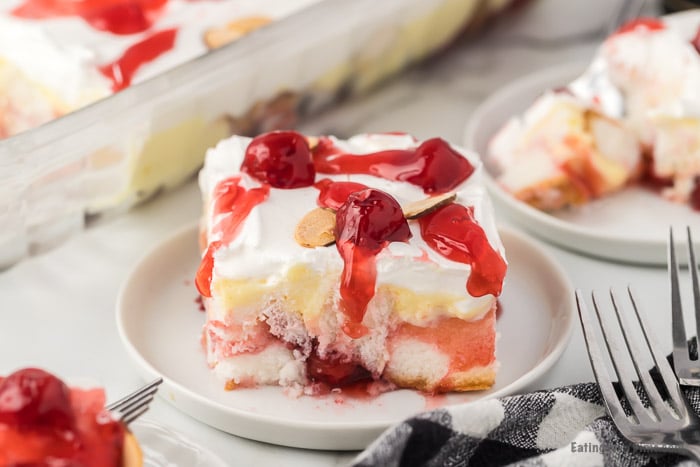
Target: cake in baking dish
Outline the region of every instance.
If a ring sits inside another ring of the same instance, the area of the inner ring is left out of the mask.
[[[136,83],[146,80],[202,55],[210,50],[231,42],[269,23],[299,11],[321,0],[254,1],[124,0],[5,0],[0,7],[0,139],[32,128],[105,97]]]
[[[266,133],[253,139],[235,135],[209,150],[199,179],[204,203],[200,237],[202,259],[195,281],[207,312],[202,338],[209,366],[227,388],[277,384],[306,394],[367,380],[431,392],[478,390],[492,386],[496,374],[495,345],[495,313],[506,270],[503,247],[495,227],[492,208],[481,183],[482,170],[478,158],[436,138],[420,142],[406,134],[362,134],[343,141],[332,137],[309,138],[292,131]]]
[[[639,182],[661,188],[661,194],[671,200],[692,205],[697,210],[700,206],[700,11],[669,19],[638,19],[621,27],[602,44],[584,80],[578,80],[563,88],[545,93],[521,116],[511,119],[490,142],[489,157],[498,173],[497,181],[517,198],[543,210],[554,210],[567,206],[582,204]]]

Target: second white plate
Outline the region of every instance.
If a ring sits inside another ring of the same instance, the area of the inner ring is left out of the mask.
[[[143,467],[226,467],[226,463],[210,451],[188,440],[180,434],[160,425],[150,421],[140,419],[130,425],[130,429],[137,438],[143,454]]]
[[[498,209],[519,225],[536,235],[561,246],[595,256],[641,264],[665,264],[669,226],[673,226],[677,233],[683,235],[686,224],[695,231],[700,233],[700,214],[688,206],[670,202],[649,190],[639,187],[632,187],[584,206],[552,213],[545,213],[517,200],[499,186],[488,174],[494,175],[488,163],[488,144],[497,131],[512,117],[521,114],[546,90],[566,85],[582,73],[587,63],[571,63],[541,71],[519,79],[501,89],[488,98],[473,114],[465,130],[464,145],[480,154],[486,161],[487,185]],[[698,14],[690,11],[667,16],[663,19],[691,36],[698,28]]]
[[[205,317],[195,302],[197,294],[191,282],[199,262],[196,226],[192,226],[167,239],[140,261],[124,285],[117,306],[117,324],[122,341],[145,380],[162,375],[164,382],[159,394],[178,408],[193,417],[229,433],[257,440],[289,446],[318,449],[351,450],[363,448],[389,426],[426,409],[514,393],[522,389],[551,368],[566,347],[574,320],[573,288],[561,269],[541,247],[521,234],[507,230],[500,231],[510,263],[501,302],[504,309],[497,326],[500,337],[497,347],[497,358],[501,363],[495,387],[487,391],[429,397],[415,391],[401,390],[385,393],[374,399],[356,399],[337,394],[321,397],[290,398],[278,386],[226,391],[207,367],[200,343],[200,336]]]

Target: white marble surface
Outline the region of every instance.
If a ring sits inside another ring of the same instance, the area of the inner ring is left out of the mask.
[[[0,275],[0,375],[26,365],[44,367],[67,377],[90,377],[106,387],[112,398],[131,390],[141,383],[117,336],[114,321],[114,308],[120,285],[137,259],[172,231],[196,218],[200,209],[198,189],[191,183],[127,214],[104,221],[43,256],[31,258]],[[407,130],[419,137],[440,136],[460,144],[465,122],[482,99],[497,88],[522,75],[557,63],[590,58],[610,16],[604,1],[591,2],[592,9],[578,8],[587,21],[574,21],[569,29],[552,15],[562,9],[560,0],[544,0],[537,9],[502,24],[478,40],[467,42],[421,68],[413,70],[369,97],[344,105],[304,125],[303,130],[315,133],[335,132],[343,135],[363,131]],[[249,441],[220,432],[186,416],[159,399],[146,417],[175,429],[217,453],[232,465],[269,465],[312,466],[345,465],[355,454],[298,450]],[[573,284],[585,290],[634,284],[666,350],[670,350],[670,324],[665,270],[616,264],[574,254],[552,246],[544,246],[568,271]],[[578,326],[563,359],[531,389],[545,388],[593,380]],[[525,314],[529,310],[508,310]]]

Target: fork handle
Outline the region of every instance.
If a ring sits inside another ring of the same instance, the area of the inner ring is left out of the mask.
[[[700,462],[700,445],[685,444],[683,447],[685,451],[689,454],[690,457],[699,462]]]

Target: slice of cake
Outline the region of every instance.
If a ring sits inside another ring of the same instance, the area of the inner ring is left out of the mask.
[[[293,131],[267,133],[252,139],[234,136],[209,150],[200,177],[204,203],[201,231],[202,261],[195,281],[207,311],[203,339],[208,364],[229,389],[259,385],[279,385],[308,393],[365,380],[427,391],[466,391],[491,387],[495,377],[495,310],[506,270],[503,249],[495,227],[492,209],[481,182],[481,168],[477,156],[465,154],[438,138],[420,142],[406,134],[367,134],[341,141],[331,137],[309,138]]]
[[[114,420],[105,408],[105,398],[103,389],[86,389],[70,388],[55,376],[40,369],[26,368],[14,372],[6,377],[0,377],[0,466],[70,466],[95,467],[139,467],[143,465],[142,454],[136,439],[121,422]]]
[[[620,189],[640,173],[641,151],[635,134],[622,123],[604,115],[568,92],[548,92],[537,100],[522,118],[513,118],[494,138],[489,146],[490,157],[500,174],[497,179],[502,186],[521,200],[543,210],[554,210],[570,205],[577,205]]]
[[[520,199],[540,209],[551,210],[582,203],[618,190],[634,182],[652,180],[654,186],[663,186],[662,194],[673,201],[689,202],[700,210],[700,198],[695,204],[693,193],[700,192],[697,182],[700,172],[700,55],[695,43],[700,33],[700,14],[688,13],[679,21],[666,21],[650,18],[638,19],[621,27],[602,44],[587,74],[560,92],[550,92],[536,101],[523,117],[513,119],[494,138],[489,149],[489,156],[500,172],[497,178],[501,185]]]

